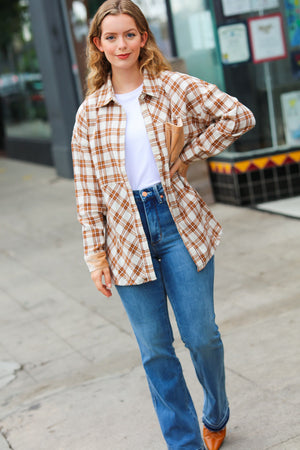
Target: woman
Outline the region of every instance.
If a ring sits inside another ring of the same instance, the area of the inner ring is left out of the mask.
[[[218,154],[254,125],[253,114],[234,98],[222,92],[215,86],[187,75],[172,72],[157,46],[145,18],[139,8],[130,0],[106,0],[98,10],[91,24],[88,41],[89,71],[87,96],[77,113],[72,142],[78,216],[82,226],[86,261],[97,289],[107,297],[111,296],[112,279],[121,298],[136,336],[154,405],[168,449],[183,449],[195,450],[204,448],[196,412],[182,373],[181,365],[174,352],[172,331],[167,310],[167,296],[172,306],[182,338],[191,355],[205,398],[203,410],[204,439],[208,449],[219,449],[224,439],[229,410],[225,387],[223,344],[215,321],[213,299],[214,259],[213,255],[220,238],[221,227],[198,194],[186,181],[185,172],[189,163]]]

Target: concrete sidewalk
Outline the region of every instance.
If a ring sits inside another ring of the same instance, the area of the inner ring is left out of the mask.
[[[97,293],[83,261],[80,225],[76,221],[73,181],[57,178],[54,169],[1,158],[0,163],[0,261],[0,450],[162,450],[166,448],[154,413],[135,341],[126,316],[116,293],[109,301]],[[228,394],[231,406],[231,419],[228,426],[228,435],[222,449],[243,450],[295,450],[300,448],[299,393],[299,288],[300,220],[249,209],[216,204],[211,208],[223,225],[225,235],[216,255],[216,311],[225,346]],[[201,420],[202,395],[188,354],[176,333],[176,346],[198,414]]]

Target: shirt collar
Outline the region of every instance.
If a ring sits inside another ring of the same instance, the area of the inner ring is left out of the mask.
[[[147,70],[143,70],[143,86],[142,95],[146,96],[147,95],[154,97],[159,98],[162,84],[159,76],[153,76],[149,74]],[[108,105],[112,101],[117,102],[113,88],[111,79],[111,75],[109,75],[105,84],[99,89],[99,93],[97,103],[97,107],[102,107]]]
[[[116,101],[111,79],[111,75],[109,75],[105,84],[99,89],[98,93],[99,93],[97,102],[97,106],[101,107],[105,106],[111,102],[112,101]]]
[[[158,74],[158,76],[154,76],[150,75],[148,71],[144,69],[143,74],[144,79],[143,82],[143,89],[142,93],[154,97],[159,98],[161,92],[162,84],[161,79]]]

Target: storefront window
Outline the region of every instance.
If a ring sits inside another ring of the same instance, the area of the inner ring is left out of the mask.
[[[151,29],[155,37],[157,43],[164,55],[168,58],[172,57],[172,51],[170,41],[169,31],[168,24],[168,19],[166,5],[165,1],[159,0],[136,0],[136,4],[140,7],[148,21]]]
[[[27,0],[14,1],[12,0],[6,2],[1,8],[1,16],[0,23],[1,35],[0,64],[0,95],[1,107],[0,112],[4,126],[4,132],[6,137],[48,139],[51,133],[47,115],[43,90],[43,84],[33,43]]]
[[[227,0],[214,0],[213,5],[218,33],[226,91],[235,96],[252,109],[256,117],[257,123],[256,127],[236,142],[229,150],[241,152],[250,150],[257,151],[264,149],[276,149],[300,144],[300,23],[300,13],[299,2],[294,0],[258,0],[254,2],[231,2]]]

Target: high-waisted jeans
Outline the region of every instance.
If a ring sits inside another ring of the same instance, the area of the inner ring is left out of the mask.
[[[138,285],[128,286],[116,286],[127,313],[137,339],[154,406],[169,450],[193,450],[204,449],[197,415],[189,392],[184,379],[181,366],[173,347],[173,335],[168,313],[167,302],[168,297],[174,312],[182,340],[190,352],[198,379],[204,390],[203,422],[208,429],[217,431],[224,428],[229,418],[229,408],[225,390],[224,359],[223,345],[215,320],[213,296],[214,268],[214,258],[210,260],[204,269],[198,272],[196,266],[188,252],[178,232],[166,202],[162,186],[158,184],[149,188],[133,192],[148,241],[157,278],[157,280]]]

